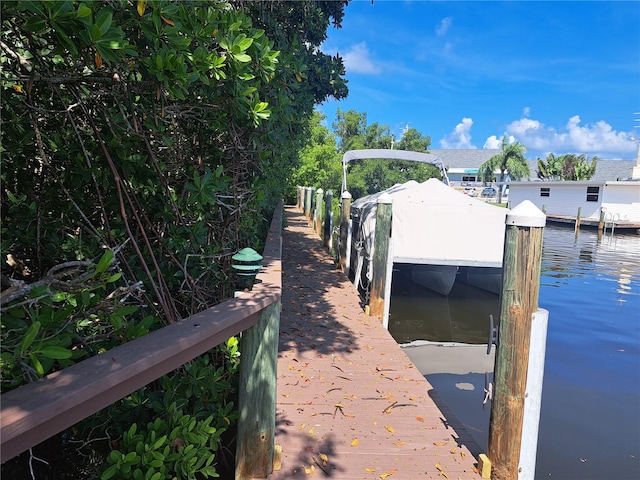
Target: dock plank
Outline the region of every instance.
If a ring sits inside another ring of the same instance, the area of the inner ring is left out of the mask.
[[[283,289],[277,387],[276,443],[282,446],[281,468],[267,477],[272,480],[316,477],[347,479],[479,478],[476,468],[479,448],[426,380],[377,319],[365,315],[356,291],[337,267],[301,213],[293,207],[287,207],[286,226],[283,236]]]

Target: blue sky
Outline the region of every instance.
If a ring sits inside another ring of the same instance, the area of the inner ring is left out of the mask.
[[[633,141],[640,133],[640,97],[640,1],[581,2],[535,1],[499,2],[417,1],[364,0],[351,2],[346,8],[341,30],[330,28],[322,51],[343,56],[350,93],[347,99],[326,102],[319,107],[327,117],[327,125],[331,127],[337,108],[367,113],[367,124],[377,123],[389,126],[397,138],[407,125],[431,137],[431,148],[497,148],[504,134],[528,147],[527,158],[545,157],[549,153],[585,153],[591,158],[634,160],[638,145]]]

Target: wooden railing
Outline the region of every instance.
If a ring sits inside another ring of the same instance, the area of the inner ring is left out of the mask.
[[[276,366],[281,292],[281,258],[282,206],[280,202],[274,214],[263,255],[263,267],[251,291],[175,323],[4,394],[0,398],[0,449],[2,463],[12,458],[197,357],[235,335],[243,333],[240,345],[241,350],[238,435],[236,458],[236,479],[268,475],[272,469],[274,453]]]

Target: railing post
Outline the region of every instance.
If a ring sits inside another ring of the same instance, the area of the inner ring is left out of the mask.
[[[547,218],[532,202],[525,200],[507,214],[503,266],[503,281],[500,305],[500,318],[494,375],[495,383],[489,429],[488,457],[492,464],[492,480],[517,480],[520,459],[522,432],[533,313],[538,310],[538,303],[544,226]]]
[[[377,200],[377,207],[372,266],[371,292],[369,301],[370,315],[378,317],[382,322],[385,309],[385,302],[389,300],[385,295],[386,280],[391,271],[387,271],[387,266],[391,228],[392,206],[392,196],[384,192]]]
[[[308,209],[307,215],[308,225],[312,227],[313,226],[315,210],[315,196],[316,188],[314,187],[309,187],[309,211]]]
[[[321,238],[322,234],[322,218],[323,198],[324,192],[322,188],[319,188],[316,192],[315,212],[314,219],[314,230]]]
[[[296,205],[298,209],[302,210],[303,208],[304,200],[303,202],[304,194],[304,187],[300,186],[297,186],[297,201]]]
[[[349,264],[350,244],[350,230],[349,226],[350,222],[350,208],[352,196],[348,191],[344,191],[341,196],[341,207],[340,230],[339,260],[343,272],[348,275],[350,266]]]
[[[333,209],[332,205],[333,199],[333,194],[332,190],[327,190],[325,197],[324,227],[323,234],[323,245],[331,251],[332,247],[333,214]]]
[[[237,431],[236,463],[235,480],[246,480],[254,478],[265,478],[273,471],[275,431],[277,362],[278,341],[281,304],[279,299],[277,302],[264,309],[257,324],[243,332],[240,344],[241,358],[239,376],[239,417]]]

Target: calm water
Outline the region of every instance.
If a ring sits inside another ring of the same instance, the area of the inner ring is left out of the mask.
[[[549,311],[549,320],[536,475],[536,479],[587,480],[640,479],[640,236],[630,235],[605,236],[599,241],[595,231],[582,230],[576,239],[572,228],[548,226],[545,232],[539,306]],[[498,316],[498,299],[471,287],[456,286],[449,298],[443,298],[394,277],[394,289],[390,309],[390,331],[400,344],[420,340],[447,342],[486,343],[489,313]],[[486,451],[489,409],[482,410],[482,394],[485,376],[471,361],[466,375],[430,371],[426,376]],[[404,349],[411,356],[425,346]]]

